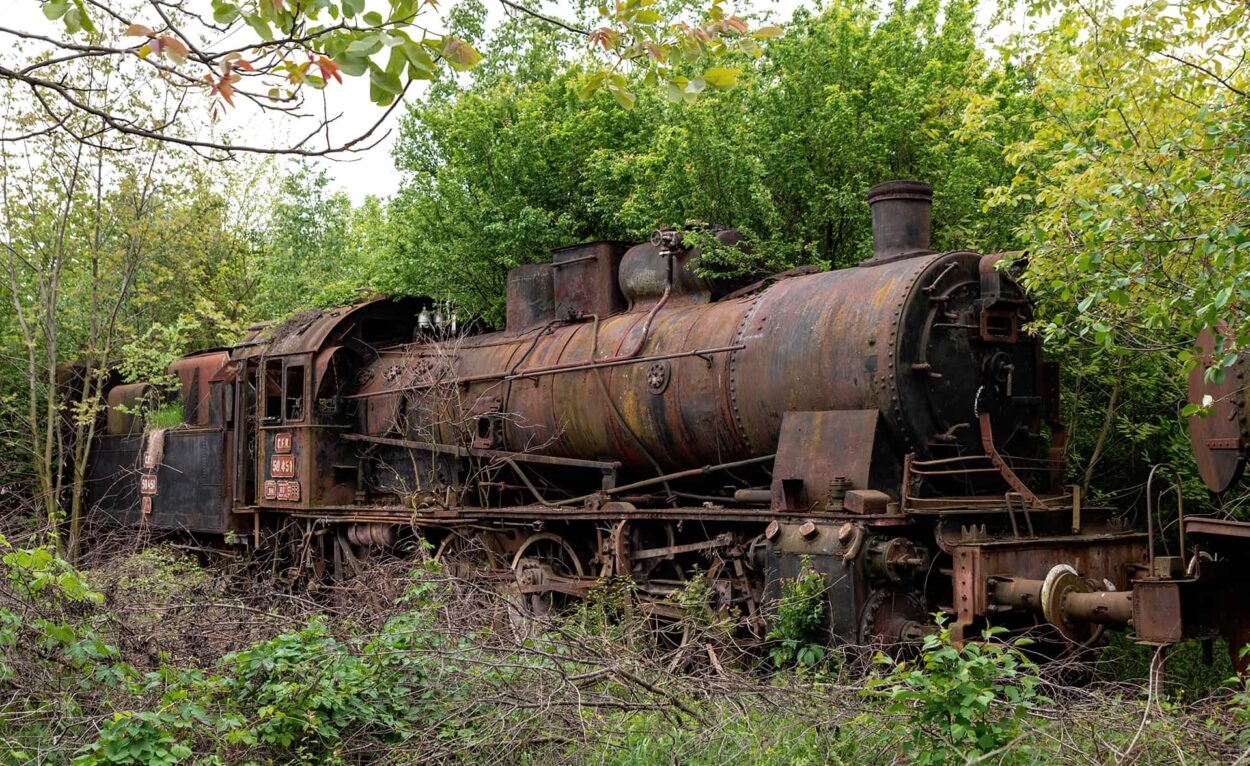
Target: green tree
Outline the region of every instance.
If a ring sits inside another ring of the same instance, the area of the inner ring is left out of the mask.
[[[268,211],[268,219],[260,236],[260,246],[251,266],[256,278],[255,312],[263,318],[276,318],[309,306],[352,302],[354,289],[365,281],[349,245],[352,208],[346,193],[331,190],[329,177],[324,169],[304,164],[296,167],[281,179]]]
[[[617,156],[601,186],[623,185],[632,192],[620,202],[627,227],[637,233],[658,222],[678,223],[691,217],[742,227],[789,263],[817,261],[834,267],[850,266],[870,253],[870,226],[864,192],[876,182],[912,176],[934,185],[934,247],[966,247],[993,250],[1012,244],[1012,232],[1002,221],[982,216],[979,202],[985,189],[1010,177],[998,148],[1018,123],[1004,121],[998,132],[965,142],[954,136],[966,106],[999,90],[1007,76],[992,69],[983,57],[972,2],[928,0],[878,11],[876,4],[853,0],[832,3],[816,14],[801,8],[786,26],[787,36],[768,45],[743,78],[741,87],[670,116],[643,157]],[[1013,113],[1024,107],[1005,95],[1000,106]]]
[[[1030,4],[1029,25],[1011,40],[1006,53],[1028,70],[1039,118],[1028,135],[1008,147],[1006,157],[1017,172],[989,195],[989,212],[1025,211],[1020,234],[1029,241],[1032,253],[1025,283],[1044,300],[1043,332],[1050,341],[1074,338],[1112,350],[1143,352],[1164,351],[1186,363],[1197,331],[1224,321],[1229,330],[1213,363],[1231,363],[1235,351],[1250,343],[1250,237],[1246,212],[1250,178],[1247,45],[1250,41],[1250,17],[1244,4],[1219,0],[1135,3],[1121,7],[1109,2],[1048,2]],[[1004,119],[991,100],[967,114],[973,129]]]
[[[414,106],[404,120],[394,155],[405,181],[388,210],[390,255],[381,265],[379,284],[385,291],[452,297],[470,311],[500,320],[506,270],[541,257],[553,247],[595,237],[621,238],[627,233],[600,202],[598,191],[590,182],[590,165],[607,146],[622,152],[642,151],[655,129],[659,96],[643,93],[637,109],[621,111],[605,93],[582,101],[582,69],[564,60],[565,46],[533,25],[523,22],[505,26],[485,49],[494,61],[510,54],[514,66],[488,68],[464,88],[446,88]]]
[[[9,384],[0,400],[5,415],[2,437],[28,466],[37,515],[64,556],[75,558],[85,512],[85,478],[93,442],[103,414],[103,392],[127,341],[184,317],[188,345],[214,345],[235,338],[243,317],[231,295],[242,292],[232,258],[243,250],[223,199],[231,186],[207,167],[173,156],[165,143],[149,141],[126,154],[78,140],[70,134],[53,130],[0,146],[0,193],[4,236],[0,240],[0,343],[0,373]],[[0,91],[5,108],[5,130],[21,130],[37,124],[43,107],[28,95],[10,86]],[[119,76],[99,64],[97,97],[104,98]],[[84,134],[95,128],[91,119],[70,115],[66,127]]]
[[[961,135],[970,139],[988,132],[1001,135],[1014,114],[1002,111],[1002,99],[1027,98],[1031,105],[1030,127],[1003,148],[1012,175],[986,194],[986,214],[1010,222],[1030,251],[1024,281],[1038,303],[1039,327],[1051,356],[1064,360],[1070,463],[1081,466],[1073,479],[1123,496],[1106,498],[1121,505],[1141,500],[1139,488],[1151,463],[1170,461],[1187,474],[1187,498],[1207,496],[1196,480],[1183,417],[1186,364],[1202,363],[1216,378],[1250,340],[1250,234],[1246,233],[1250,170],[1246,56],[1250,25],[1244,5],[1224,1],[1118,3],[1048,1],[1027,3],[1021,27],[1004,45],[1005,64],[1021,74],[1006,90],[973,102],[965,112]],[[1227,329],[1213,358],[1195,360],[1192,342],[1201,329],[1222,323]]]
[[[394,156],[406,179],[389,212],[391,256],[379,284],[389,291],[448,296],[498,322],[507,268],[546,257],[552,247],[595,238],[642,239],[656,226],[701,219],[746,230],[766,268],[782,268],[806,261],[849,266],[870,250],[866,189],[880,181],[909,176],[928,179],[936,186],[936,245],[993,249],[1012,244],[1011,221],[980,212],[981,191],[1011,178],[1000,149],[1020,130],[1014,121],[988,126],[971,142],[956,138],[965,109],[986,99],[1023,114],[1028,104],[1000,95],[1011,76],[992,69],[983,57],[970,2],[929,0],[880,12],[863,0],[845,0],[815,13],[800,9],[786,26],[786,36],[737,53],[738,86],[687,105],[681,91],[671,93],[678,106],[658,91],[639,88],[634,110],[622,113],[605,95],[578,98],[596,74],[566,59],[562,44],[519,23],[498,30],[485,49],[492,64],[460,87],[443,86],[409,110]]]

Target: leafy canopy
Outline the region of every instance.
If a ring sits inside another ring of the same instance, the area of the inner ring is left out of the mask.
[[[777,270],[809,261],[839,267],[855,263],[870,251],[869,217],[864,195],[872,184],[893,178],[918,176],[935,184],[936,245],[996,249],[1012,245],[1012,221],[981,213],[981,190],[1010,180],[1000,147],[1016,137],[1016,122],[986,129],[991,138],[968,143],[955,138],[964,110],[976,99],[997,98],[1005,110],[1024,113],[1021,100],[996,96],[1012,75],[994,71],[982,55],[971,2],[927,0],[882,11],[865,0],[841,0],[816,13],[801,9],[786,25],[786,35],[725,61],[740,70],[735,89],[705,93],[696,103],[677,105],[638,72],[628,81],[636,96],[635,109],[623,112],[604,92],[586,93],[598,71],[566,57],[566,44],[525,23],[505,25],[486,42],[487,62],[461,83],[443,83],[410,108],[394,153],[405,182],[388,210],[388,256],[377,263],[376,286],[384,292],[452,297],[470,311],[500,321],[506,271],[518,264],[546,260],[552,247],[593,239],[643,240],[656,226],[699,220],[741,228],[755,246],[753,259],[709,263],[719,272]]]
[[[1016,171],[1011,180],[989,191],[987,209],[992,214],[1023,213],[1020,235],[1033,250],[1025,284],[1044,300],[1043,332],[1052,342],[1072,338],[1118,352],[1165,351],[1184,364],[1192,361],[1192,342],[1201,329],[1226,324],[1216,354],[1204,364],[1228,365],[1250,341],[1250,206],[1250,113],[1246,95],[1250,77],[1246,64],[1250,17],[1244,3],[1215,0],[1121,3],[1048,0],[1029,4],[1029,25],[1007,43],[1005,55],[1029,72],[1030,96],[1041,110],[1031,132],[1007,147],[1006,157]],[[973,134],[984,129],[998,130],[1004,118],[995,99],[985,98],[968,111],[966,128]]]
[[[40,0],[43,15],[60,24],[65,36],[55,39],[35,30],[0,26],[0,36],[36,43],[41,54],[19,67],[0,66],[0,81],[27,85],[47,105],[54,131],[61,113],[86,113],[101,121],[106,131],[223,151],[242,150],[317,155],[364,149],[385,115],[362,133],[342,142],[332,142],[328,130],[335,119],[326,114],[306,137],[287,146],[267,146],[251,137],[238,142],[200,137],[180,124],[181,104],[161,122],[146,122],[123,103],[94,104],[78,71],[95,59],[111,60],[117,68],[136,69],[176,100],[210,98],[213,118],[244,102],[276,114],[298,114],[308,93],[344,84],[344,77],[368,78],[370,101],[386,108],[399,102],[414,82],[432,80],[442,71],[465,72],[478,64],[483,57],[455,28],[455,13],[440,13],[435,0],[314,0],[211,0],[211,10],[192,0],[152,0],[135,5],[114,0]],[[597,8],[597,27],[591,29],[554,18],[513,0],[501,0],[508,10],[578,37],[583,57],[594,73],[583,89],[583,96],[605,87],[623,107],[631,108],[637,98],[627,85],[627,76],[676,91],[692,100],[703,88],[732,88],[739,70],[715,64],[731,50],[758,56],[758,41],[781,34],[775,25],[754,30],[720,0],[709,0],[707,7],[681,2],[660,4],[655,0],[614,0]],[[325,142],[314,145],[324,129]]]

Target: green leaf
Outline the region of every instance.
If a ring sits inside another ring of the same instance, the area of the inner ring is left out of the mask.
[[[92,21],[82,0],[74,0],[75,7],[78,12],[79,23],[82,29],[90,33],[96,32],[96,29]]]
[[[55,20],[59,19],[65,15],[70,6],[69,0],[52,0],[43,5],[42,10],[44,16],[50,20]]]
[[[741,70],[736,68],[713,67],[706,70],[703,75],[703,80],[709,85],[716,88],[725,89],[734,87],[737,83],[737,79]]]
[[[636,102],[636,96],[631,92],[625,88],[623,88],[612,84],[609,89],[619,105],[628,110],[632,110]]]
[[[607,76],[605,72],[597,72],[590,76],[578,91],[578,98],[584,101],[588,100],[601,88]]]
[[[433,60],[423,46],[416,42],[408,41],[398,48],[409,63],[409,78],[414,79],[432,79],[435,67]]]
[[[756,41],[751,37],[743,37],[738,39],[738,46],[741,51],[751,57],[758,57],[762,55],[762,51]]]
[[[367,58],[362,56],[356,56],[345,52],[339,56],[334,58],[335,63],[339,65],[343,73],[355,77],[361,76],[367,71],[369,62]]]
[[[371,86],[375,87],[381,91],[392,96],[396,96],[403,92],[403,84],[399,77],[395,74],[375,66],[370,68],[370,80]],[[389,104],[390,100],[385,103]]]
[[[260,37],[266,41],[273,41],[274,38],[272,29],[269,22],[257,14],[246,14],[243,17],[246,24]]]
[[[685,96],[685,90],[689,80],[683,78],[668,81],[666,91],[666,95],[669,101],[673,103],[683,103]]]
[[[383,48],[383,42],[382,35],[378,33],[371,33],[358,38],[347,47],[346,53],[355,56],[370,56]]]
[[[233,23],[239,16],[239,10],[237,6],[223,0],[213,0],[212,4],[213,16],[214,21],[219,24],[226,25]]]

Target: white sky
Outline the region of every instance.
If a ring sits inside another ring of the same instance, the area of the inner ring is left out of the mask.
[[[347,192],[353,201],[358,202],[368,195],[387,196],[396,190],[400,179],[389,155],[404,108],[401,104],[373,136],[384,138],[368,152],[346,155],[339,159],[322,158],[314,161],[326,168],[339,188]],[[308,107],[321,111],[323,97],[327,114],[342,114],[331,127],[331,137],[336,143],[359,135],[381,116],[385,110],[368,101],[368,77],[344,77],[344,84],[333,83],[320,93],[308,91]],[[313,118],[292,121],[289,117],[266,115],[254,105],[239,100],[237,108],[229,110],[217,124],[208,129],[218,138],[229,135],[238,141],[245,133],[249,143],[279,145],[314,128],[317,123]],[[43,17],[39,0],[0,0],[0,25],[51,36],[57,35],[58,27]],[[739,0],[735,11],[770,15],[773,20],[785,22],[796,8],[815,0]],[[533,1],[534,8],[559,18],[574,20],[575,14],[569,0]],[[486,0],[489,26],[494,26],[505,17],[503,6],[496,0]],[[29,51],[19,53],[10,48],[0,59],[11,65],[19,65],[30,55]],[[407,100],[412,100],[424,83],[414,83]],[[983,3],[983,12],[993,10],[994,3]],[[134,18],[141,22],[150,20],[141,12]],[[11,39],[0,33],[0,41]]]

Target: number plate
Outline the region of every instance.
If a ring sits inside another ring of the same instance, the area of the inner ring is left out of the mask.
[[[296,469],[295,458],[293,455],[275,455],[271,457],[270,472],[271,476],[275,478],[294,478]]]
[[[277,481],[277,500],[288,502],[298,502],[301,497],[301,488],[299,482],[295,481]]]
[[[301,498],[301,486],[298,481],[282,480],[265,480],[264,485],[264,496],[266,500],[273,500],[285,502],[299,502]]]

